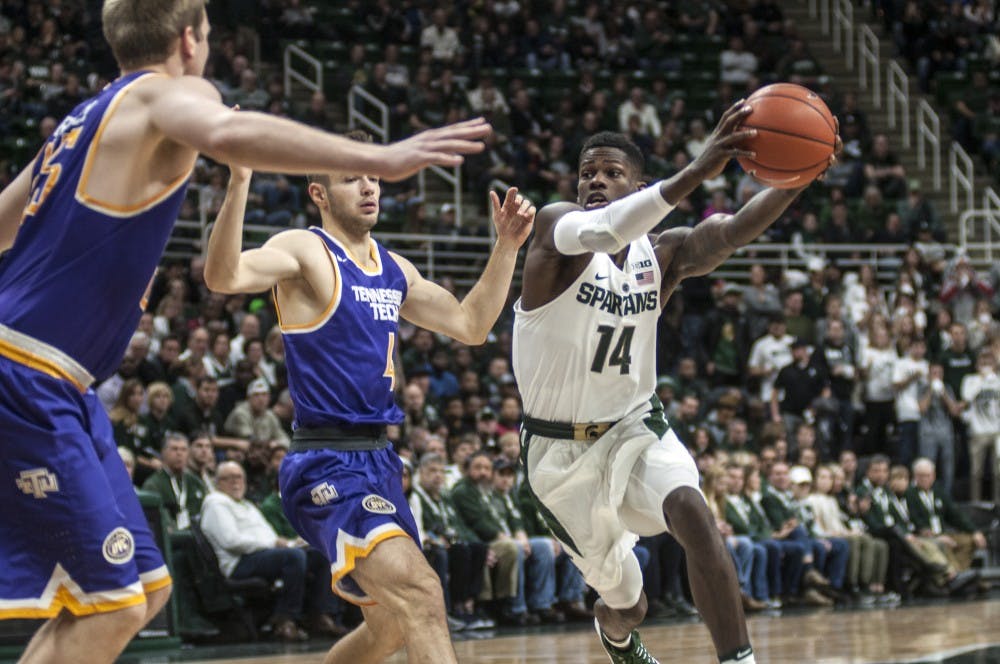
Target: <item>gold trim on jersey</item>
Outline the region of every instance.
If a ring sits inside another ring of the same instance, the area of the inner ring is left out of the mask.
[[[125,587],[112,590],[87,593],[77,584],[61,566],[57,564],[53,573],[41,596],[36,598],[0,599],[0,619],[50,618],[56,616],[64,608],[76,616],[84,616],[115,611],[146,603],[146,597],[142,583],[138,581]],[[158,587],[165,587],[169,582],[169,575],[166,582]]]
[[[337,583],[355,569],[357,559],[367,557],[380,542],[397,537],[411,537],[408,533],[395,524],[385,524],[372,532],[363,540],[354,537],[340,530],[336,541],[337,559],[331,569],[332,575],[331,586],[336,595],[358,606],[371,606],[377,604],[369,598],[363,598],[346,592],[338,587]]]
[[[352,262],[364,273],[369,276],[377,276],[382,274],[383,270],[383,266],[380,254],[377,249],[375,241],[369,238],[369,257],[375,262],[377,267],[373,270],[366,268],[347,247],[331,234],[321,227],[316,227],[327,237],[345,252],[346,256]]]
[[[170,196],[187,181],[194,169],[193,163],[189,170],[169,183],[164,190],[136,204],[125,206],[102,201],[87,194],[86,189],[93,166],[95,162],[99,143],[107,124],[131,87],[148,76],[140,76],[121,88],[115,95],[104,114],[89,147],[77,186],[75,198],[81,204],[98,212],[116,217],[131,217],[150,209]]]
[[[93,376],[81,365],[68,355],[57,348],[0,324],[0,355],[18,363],[58,379],[66,380],[73,384],[80,392],[85,392],[94,381]]]
[[[312,332],[318,329],[329,320],[339,306],[342,278],[339,268],[337,258],[324,243],[320,240],[333,268],[334,278],[334,293],[323,312],[311,322],[299,324],[283,324],[278,301],[277,284],[271,290],[280,329],[283,333],[292,334]]]

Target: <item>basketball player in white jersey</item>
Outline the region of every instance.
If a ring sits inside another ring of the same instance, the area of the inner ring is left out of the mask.
[[[553,532],[601,598],[594,607],[600,640],[613,663],[657,662],[641,643],[636,629],[647,611],[639,565],[632,551],[637,535],[650,536],[669,530],[685,548],[692,591],[722,662],[754,662],[733,564],[699,488],[699,475],[691,456],[670,429],[654,392],[656,324],[663,305],[684,277],[707,274],[772,224],[803,189],[762,191],[734,215],[715,214],[692,228],[672,228],[654,237],[647,235],[679,201],[706,179],[718,175],[732,157],[748,154],[738,146],[755,131],[738,128],[751,109],[739,102],[724,114],[701,155],[672,179],[644,187],[642,152],[622,134],[601,133],[588,140],[581,151],[578,176],[578,203],[555,203],[540,210],[526,258],[521,298],[516,304],[513,344],[514,371],[525,403],[521,450],[531,491]]]
[[[63,119],[34,160],[0,194],[0,250],[7,250],[0,279],[1,372],[9,379],[0,389],[0,491],[5,507],[0,520],[0,618],[47,618],[22,655],[22,662],[108,663],[114,661],[132,636],[162,608],[170,593],[170,579],[114,446],[110,425],[90,386],[112,374],[139,319],[142,296],[164,248],[199,153],[260,169],[302,174],[345,167],[392,178],[403,178],[429,164],[458,165],[464,153],[478,152],[489,125],[480,120],[428,132],[391,146],[366,146],[263,113],[236,113],[221,103],[220,93],[202,75],[209,53],[205,0],[105,0],[101,14],[104,32],[122,75]],[[23,474],[44,476],[45,491],[33,491]]]

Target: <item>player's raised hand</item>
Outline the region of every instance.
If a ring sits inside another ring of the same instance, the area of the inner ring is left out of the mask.
[[[496,191],[490,191],[490,197],[492,205],[493,222],[497,232],[498,241],[508,241],[519,247],[524,243],[531,233],[536,211],[535,206],[526,198],[520,195],[516,186],[507,190],[502,206]]]
[[[741,129],[742,122],[752,113],[752,107],[741,98],[723,114],[714,130],[707,140],[704,150],[694,161],[692,165],[703,175],[704,179],[710,179],[720,174],[730,159],[738,157],[753,157],[756,153],[741,148],[741,143],[757,134],[756,129]]]
[[[477,118],[439,128],[427,130],[388,146],[385,162],[378,172],[386,181],[396,181],[404,179],[430,165],[435,165],[448,167],[460,165],[463,161],[463,155],[481,152],[485,146],[480,140],[492,131],[491,126],[482,118]]]

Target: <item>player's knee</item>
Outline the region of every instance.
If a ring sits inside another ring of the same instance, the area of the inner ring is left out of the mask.
[[[414,569],[390,589],[390,596],[387,608],[391,610],[398,615],[418,619],[432,618],[439,613],[443,613],[443,593],[439,577],[433,571],[430,567],[425,565]]]
[[[144,603],[118,610],[109,615],[113,616],[114,629],[121,635],[126,635],[128,638],[134,635],[147,623],[147,604]]]
[[[172,591],[172,585],[167,586],[153,591],[146,594],[146,615],[147,621],[157,614],[166,604]]]
[[[700,491],[692,487],[683,486],[670,493],[664,501],[663,508],[672,531],[682,539],[685,531],[695,528],[703,528],[707,524],[714,528],[714,521],[703,496]]]

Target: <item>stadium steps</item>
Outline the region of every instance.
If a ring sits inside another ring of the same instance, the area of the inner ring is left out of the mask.
[[[882,95],[883,109],[875,109],[870,93],[861,93],[858,87],[858,64],[856,60],[854,71],[848,70],[842,53],[834,53],[832,46],[832,36],[822,34],[819,18],[810,18],[806,3],[783,6],[787,18],[794,20],[802,38],[813,46],[811,50],[823,68],[833,79],[838,90],[858,90],[860,105],[867,115],[871,134],[884,133],[889,136],[890,144],[906,170],[908,178],[920,179],[925,196],[932,202],[945,224],[949,241],[956,243],[959,237],[958,222],[959,215],[951,212],[947,169],[948,159],[948,147],[951,143],[949,111],[933,97],[921,93],[915,76],[907,70],[911,100],[911,129],[912,137],[910,149],[903,147],[898,124],[895,129],[889,129],[885,89]],[[930,158],[925,170],[918,167],[916,140],[916,107],[922,99],[926,100],[940,117],[942,132],[942,185],[939,191],[933,191],[933,172]],[[882,85],[886,85],[885,70],[895,51],[892,41],[883,34],[880,25],[869,24],[880,42]],[[992,183],[983,164],[976,159],[975,170],[975,189],[979,193]],[[864,24],[867,17],[861,9],[856,9],[856,29]]]

